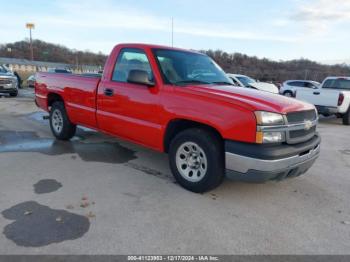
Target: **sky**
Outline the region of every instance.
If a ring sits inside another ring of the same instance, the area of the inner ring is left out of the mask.
[[[197,50],[218,49],[228,52],[238,52],[253,56],[264,57],[275,60],[287,60],[305,58],[325,63],[350,63],[350,0],[200,0],[87,0],[81,1],[61,0],[57,1],[39,0],[26,1],[12,0],[0,0],[0,7],[5,13],[1,12],[0,33],[0,43],[8,43],[28,38],[29,33],[24,24],[30,22],[36,23],[33,33],[34,38],[62,45],[79,50],[88,50],[108,54],[115,44],[128,42],[147,43],[166,45],[171,45],[172,41],[171,26],[174,18],[174,46]]]

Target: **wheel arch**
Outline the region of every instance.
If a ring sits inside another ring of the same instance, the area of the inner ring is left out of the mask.
[[[59,101],[64,103],[64,99],[63,98],[60,94],[52,92],[47,95],[47,107],[50,108],[54,102],[55,102]]]
[[[194,128],[201,128],[208,131],[212,133],[219,139],[223,142],[223,138],[221,134],[218,130],[218,129],[210,125],[196,121],[185,119],[172,119],[167,125],[164,136],[163,144],[164,152],[168,153],[170,144],[173,138],[179,133],[187,129]]]
[[[285,96],[287,93],[291,94],[292,97],[296,97],[296,90],[291,89],[288,89],[284,90],[282,94]]]

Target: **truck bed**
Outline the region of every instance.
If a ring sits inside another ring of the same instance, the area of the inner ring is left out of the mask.
[[[36,98],[36,102],[38,106],[47,111],[50,105],[50,94],[53,93],[59,94],[64,100],[66,109],[70,117],[72,122],[82,123],[92,128],[96,127],[96,94],[98,85],[100,81],[100,77],[85,76],[74,74],[62,74],[41,72],[36,74],[36,84],[35,88]]]

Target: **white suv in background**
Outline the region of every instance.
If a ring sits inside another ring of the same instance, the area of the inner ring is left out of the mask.
[[[285,81],[280,89],[280,94],[281,94],[288,97],[295,97],[296,92],[297,90],[306,89],[317,89],[320,85],[321,84],[315,81],[301,80],[287,80],[289,81]]]

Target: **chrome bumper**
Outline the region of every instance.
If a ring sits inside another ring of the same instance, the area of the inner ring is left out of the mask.
[[[18,90],[17,85],[15,82],[13,82],[8,84],[0,83],[0,93],[7,93],[11,92],[16,91]]]
[[[248,173],[249,170],[253,170],[265,172],[272,172],[290,169],[294,168],[305,163],[306,162],[315,160],[319,156],[320,150],[320,144],[316,148],[311,150],[307,153],[303,155],[298,155],[286,158],[271,160],[266,160],[248,157],[235,154],[228,152],[225,153],[226,169],[235,171],[241,173]]]
[[[226,153],[225,152],[226,162],[226,176],[234,180],[249,182],[260,183],[272,180],[282,180],[286,178],[297,177],[307,172],[311,167],[319,156],[321,140],[317,133],[315,137],[308,141],[297,145],[279,145],[271,147],[265,147],[252,144],[236,143],[238,142],[227,141],[225,145]]]

